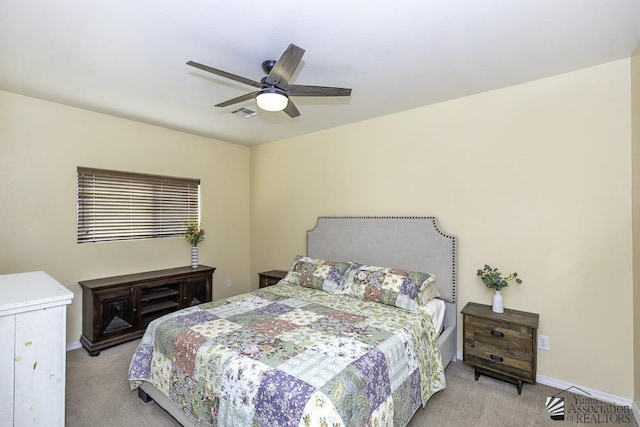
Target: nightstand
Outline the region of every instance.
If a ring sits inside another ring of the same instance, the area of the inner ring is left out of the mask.
[[[523,382],[535,384],[537,363],[537,333],[539,318],[538,314],[521,311],[506,309],[500,314],[492,312],[491,306],[469,302],[461,312],[463,316],[463,362],[475,368],[475,380],[482,374],[513,383],[517,386],[518,394],[521,394]]]
[[[272,270],[259,273],[259,288],[262,288],[274,285],[277,283],[287,275],[288,271],[280,270]]]

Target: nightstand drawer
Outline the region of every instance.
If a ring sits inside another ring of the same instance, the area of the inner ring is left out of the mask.
[[[531,352],[531,346],[533,338],[533,330],[527,327],[513,324],[498,324],[494,321],[475,317],[464,316],[464,339],[473,341],[487,345],[492,345],[511,350],[517,350]]]
[[[273,270],[259,273],[259,288],[269,287],[276,284],[287,275],[288,271],[280,270]]]
[[[260,287],[266,287],[274,285],[278,283],[281,279],[277,278],[269,277],[263,277],[261,281],[260,282]]]
[[[533,376],[531,363],[524,369],[519,369],[506,363],[514,362],[514,359],[504,358],[496,354],[490,353],[488,357],[499,357],[503,359],[503,362],[494,361],[476,357],[471,354],[464,354],[464,363],[468,364],[476,368],[492,372],[496,374],[508,376],[508,377],[530,383],[535,383],[535,379]]]
[[[481,343],[465,339],[464,346],[464,361],[468,363],[473,362],[474,365],[495,371],[501,373],[509,374],[520,379],[531,382],[536,379],[532,377],[533,371],[533,356],[531,352],[515,351],[510,350],[496,346]]]

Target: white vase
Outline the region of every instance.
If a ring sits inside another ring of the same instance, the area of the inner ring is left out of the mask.
[[[191,265],[193,269],[197,269],[198,267],[199,260],[198,259],[198,248],[196,247],[192,247],[191,250]]]
[[[495,290],[495,292],[493,298],[492,311],[496,313],[503,313],[504,311],[503,301],[503,297],[500,290]]]

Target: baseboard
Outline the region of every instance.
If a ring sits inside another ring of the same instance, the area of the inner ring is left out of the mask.
[[[572,387],[570,391],[573,393],[578,394],[620,406],[625,406],[631,408],[634,403],[632,399],[621,397],[605,392],[574,384],[564,381],[542,375],[537,375],[536,380],[539,383],[563,390]]]
[[[571,392],[620,406],[625,406],[631,408],[634,414],[636,421],[640,425],[640,409],[637,403],[631,399],[618,396],[605,392],[593,389],[543,375],[536,375],[536,382],[563,390],[572,387]],[[458,360],[463,360],[463,356],[462,352],[458,352],[457,355]]]
[[[67,344],[66,349],[67,352],[70,351],[82,348],[82,346],[80,342],[78,341],[70,344]]]

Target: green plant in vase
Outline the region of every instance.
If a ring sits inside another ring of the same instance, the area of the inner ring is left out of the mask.
[[[191,244],[191,265],[193,269],[197,269],[199,264],[199,255],[197,246],[200,242],[204,240],[205,231],[196,221],[192,221],[187,223],[187,228],[185,233],[185,237],[187,241]]]
[[[185,233],[185,237],[188,242],[193,246],[191,247],[197,247],[198,243],[204,240],[205,230],[199,226],[199,225],[196,221],[192,221],[187,223],[187,228]]]
[[[487,288],[494,289],[494,293],[492,310],[497,313],[504,313],[503,298],[500,291],[505,287],[508,287],[510,282],[514,280],[517,284],[521,284],[522,280],[518,277],[518,273],[515,272],[508,275],[504,275],[497,269],[485,264],[483,269],[477,269],[477,276],[479,276]]]

